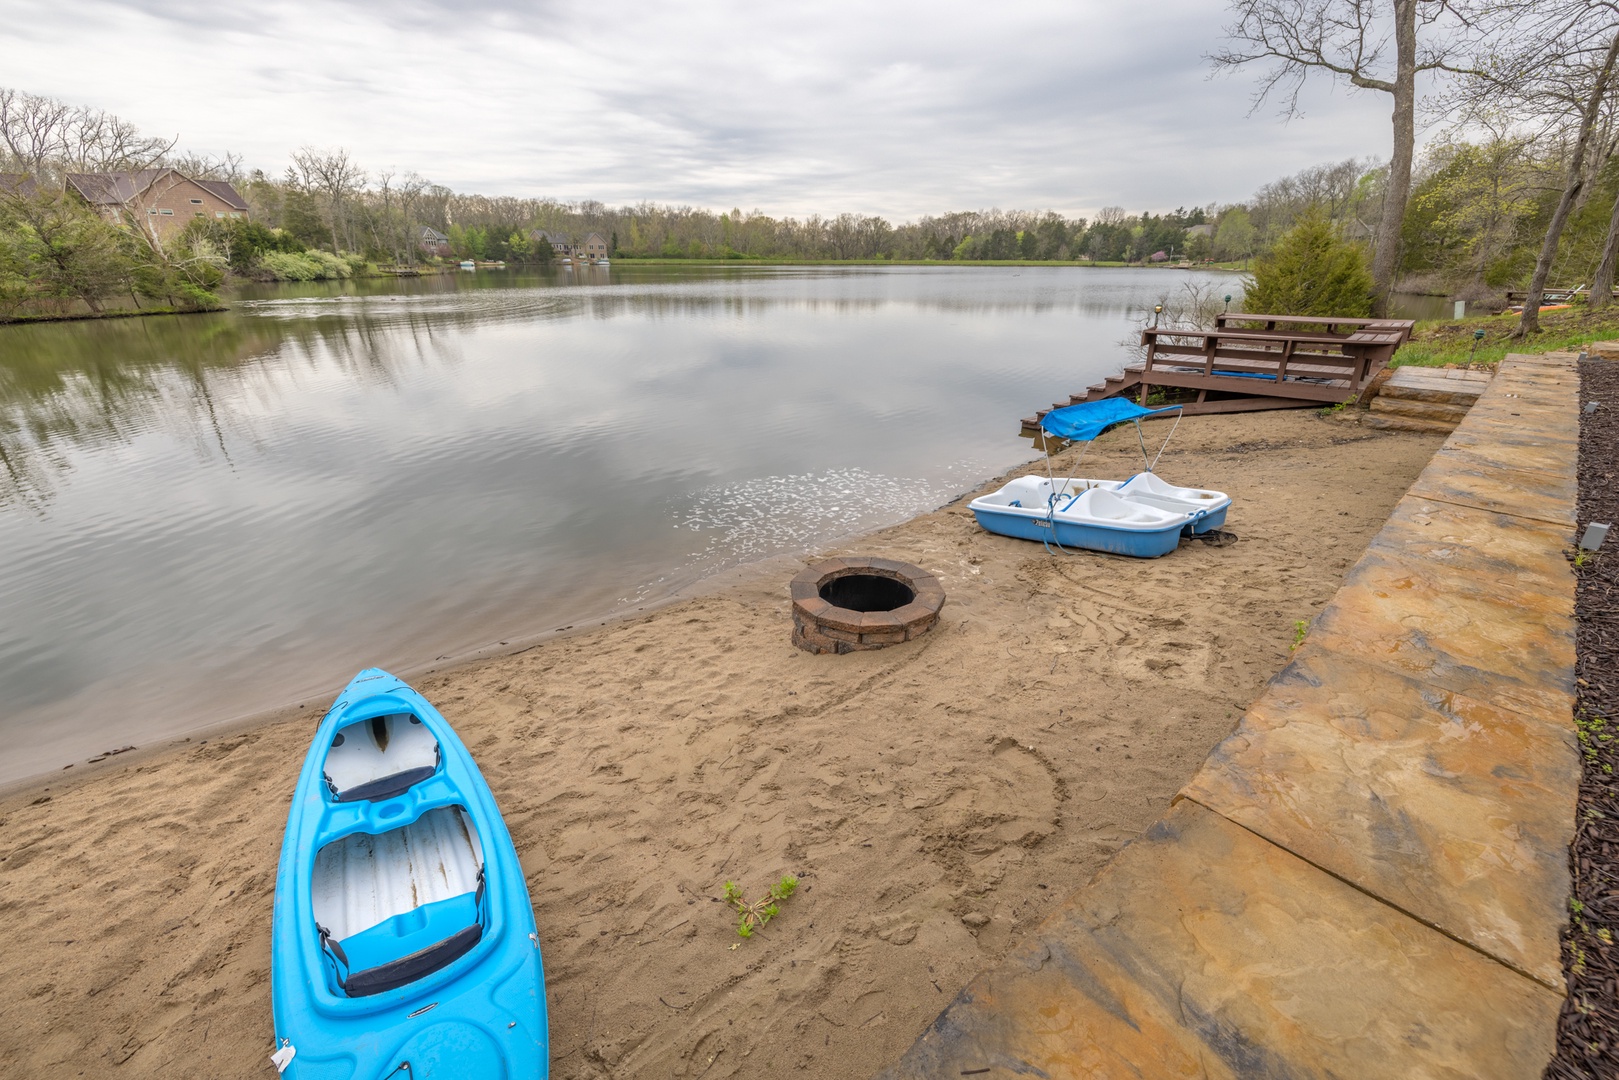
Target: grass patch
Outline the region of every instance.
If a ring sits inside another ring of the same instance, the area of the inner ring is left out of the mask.
[[[1465,363],[1471,358],[1474,363],[1495,365],[1509,353],[1532,353],[1552,351],[1580,351],[1580,347],[1595,341],[1619,339],[1619,304],[1596,312],[1581,304],[1567,310],[1541,312],[1541,332],[1526,339],[1511,339],[1520,317],[1513,314],[1454,320],[1419,321],[1411,340],[1397,351],[1391,366],[1439,366]],[[1486,334],[1474,351],[1474,333],[1482,328]]]

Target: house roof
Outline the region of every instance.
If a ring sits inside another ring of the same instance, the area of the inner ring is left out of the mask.
[[[419,241],[423,242],[446,243],[450,240],[447,235],[439,232],[431,227],[426,225],[420,227]]]
[[[191,180],[175,170],[167,168],[99,173],[67,174],[66,183],[93,205],[102,206],[122,205],[145,193],[158,179],[171,174],[183,180]],[[192,180],[195,184],[219,198],[235,210],[248,211],[248,205],[230,183],[224,181]]]
[[[537,240],[543,238],[554,247],[571,244],[571,239],[559,233],[538,229],[530,231],[530,239]]]
[[[33,177],[24,173],[0,173],[0,194],[14,195],[26,198],[32,197],[38,189],[37,184]]]
[[[246,211],[250,208],[243,198],[229,182],[212,180],[192,180],[199,186],[205,189],[235,210]]]

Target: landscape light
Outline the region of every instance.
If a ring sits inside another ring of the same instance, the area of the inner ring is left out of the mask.
[[[1591,522],[1587,527],[1579,542],[1579,546],[1582,550],[1593,551],[1597,550],[1605,540],[1610,527],[1609,523]]]

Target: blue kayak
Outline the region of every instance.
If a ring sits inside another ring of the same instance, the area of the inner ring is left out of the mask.
[[[278,1067],[288,1080],[527,1080],[548,1076],[548,1033],[541,954],[529,895],[515,849],[489,788],[451,726],[427,701],[394,675],[368,668],[350,682],[320,723],[293,796],[278,869],[272,933],[272,990]]]

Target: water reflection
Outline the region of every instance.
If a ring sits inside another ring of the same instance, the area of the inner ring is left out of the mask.
[[[561,275],[485,274],[258,289],[216,315],[0,328],[0,691],[7,699],[0,730],[9,745],[0,780],[329,689],[364,664],[410,665],[637,603],[724,566],[906,518],[1028,454],[1014,434],[1018,417],[1119,367],[1127,320],[1165,289],[1165,274],[1092,270],[616,268],[566,282]]]

